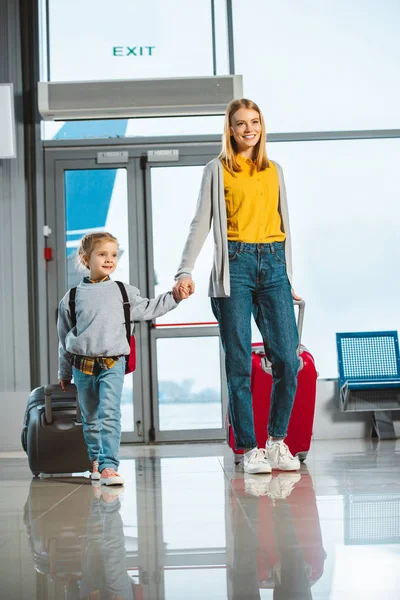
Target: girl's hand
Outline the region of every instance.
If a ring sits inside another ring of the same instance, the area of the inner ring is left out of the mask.
[[[59,380],[59,383],[61,387],[64,392],[68,390],[68,387],[71,383],[71,379],[67,379],[69,380]]]
[[[293,299],[297,301],[301,301],[302,299],[301,297],[297,296],[293,289],[291,290]]]

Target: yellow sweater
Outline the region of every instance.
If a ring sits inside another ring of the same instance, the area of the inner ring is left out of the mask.
[[[237,158],[243,170],[232,175],[224,167],[224,186],[227,214],[227,235],[229,240],[253,243],[269,243],[285,240],[285,235],[282,231],[279,210],[279,184],[276,166],[269,160],[269,167],[263,171],[257,172],[253,161],[238,154]]]

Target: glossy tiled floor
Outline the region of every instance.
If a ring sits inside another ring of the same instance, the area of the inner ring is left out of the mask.
[[[400,599],[400,442],[381,442],[378,446],[366,441],[315,442],[300,474],[275,473],[271,476],[245,476],[234,464],[226,445],[182,445],[151,447],[122,447],[121,472],[126,480],[125,490],[118,497],[93,486],[86,477],[32,479],[23,453],[0,455],[0,598],[6,600],[78,599],[195,600],[247,600],[280,599],[385,600]]]

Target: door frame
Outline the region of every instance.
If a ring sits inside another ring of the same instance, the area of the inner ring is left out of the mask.
[[[138,234],[135,241],[130,237],[129,249],[130,259],[130,278],[139,288],[143,296],[154,297],[154,270],[148,266],[153,264],[153,246],[151,202],[151,168],[159,166],[189,166],[204,165],[219,153],[221,141],[220,136],[202,136],[186,136],[162,138],[132,138],[100,140],[54,140],[43,142],[45,169],[45,222],[51,231],[46,240],[46,246],[52,248],[55,260],[47,262],[46,276],[48,311],[48,366],[50,378],[54,380],[56,359],[51,350],[57,338],[55,313],[59,300],[65,293],[66,258],[65,237],[65,200],[64,171],[70,169],[116,169],[125,168],[127,172],[128,200],[128,220],[136,227]],[[161,338],[198,337],[219,336],[218,326],[198,326],[187,328],[165,328],[149,327],[145,321],[135,325],[135,336],[139,347],[137,368],[134,381],[134,431],[122,433],[122,442],[163,442],[217,440],[225,439],[224,424],[218,429],[159,431],[156,341]],[[172,149],[179,149],[179,160],[168,162],[163,160],[148,162],[147,151]],[[128,154],[128,162],[97,163],[98,152],[123,151]],[[220,344],[222,421],[227,407],[227,390],[224,373],[222,348]],[[143,424],[141,436],[137,435],[137,421]]]

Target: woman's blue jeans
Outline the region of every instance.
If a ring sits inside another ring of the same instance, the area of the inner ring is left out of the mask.
[[[272,364],[273,381],[268,428],[269,435],[278,438],[285,438],[296,391],[299,360],[297,355],[298,335],[290,284],[287,276],[283,243],[257,244],[229,241],[228,245],[229,255],[231,295],[226,298],[211,298],[212,308],[219,325],[221,338],[224,350],[229,399],[229,414],[234,433],[236,449],[249,449],[257,446],[254,428],[251,389],[251,315],[253,314],[264,343],[266,353]]]
[[[100,472],[105,468],[119,469],[119,450],[121,434],[121,397],[125,372],[125,357],[121,357],[111,369],[102,371],[96,375],[86,375],[73,366],[73,377],[78,393],[79,404],[81,409],[84,438],[88,449],[88,454],[91,461],[98,460]]]

